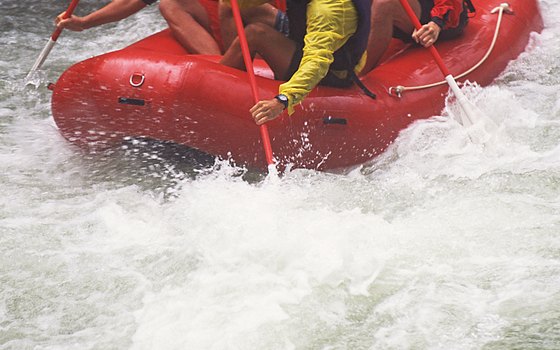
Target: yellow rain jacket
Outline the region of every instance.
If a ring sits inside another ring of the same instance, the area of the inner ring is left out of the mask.
[[[325,77],[334,58],[333,53],[341,48],[356,31],[358,23],[358,14],[351,0],[310,0],[307,9],[307,32],[304,38],[303,56],[299,67],[290,80],[279,86],[279,93],[288,96],[288,113],[293,114],[293,106],[301,102],[310,91]],[[265,0],[238,0],[239,6],[243,8],[255,7],[270,2]],[[359,62],[354,69],[357,74],[362,69],[365,63],[365,52]],[[220,0],[229,5],[230,0]]]

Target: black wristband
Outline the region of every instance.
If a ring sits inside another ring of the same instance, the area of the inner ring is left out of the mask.
[[[280,94],[276,96],[275,95],[275,99],[279,101],[284,107],[285,110],[288,107],[289,103],[288,98],[287,96],[283,94]]]

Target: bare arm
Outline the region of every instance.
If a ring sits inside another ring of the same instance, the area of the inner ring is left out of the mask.
[[[141,0],[114,0],[102,8],[83,17],[73,16],[67,19],[62,19],[64,12],[59,15],[55,20],[55,24],[59,27],[75,31],[79,31],[104,24],[118,21],[127,17],[137,12],[147,5]]]

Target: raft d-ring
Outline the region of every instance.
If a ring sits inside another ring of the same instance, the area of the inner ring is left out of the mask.
[[[508,14],[514,14],[514,12],[510,4],[508,3],[501,3],[500,5],[492,10],[491,13],[494,14],[501,10],[505,13]]]
[[[394,87],[390,87],[388,90],[389,95],[399,97],[397,98],[401,98],[403,93],[405,89],[403,86],[398,86]]]
[[[131,86],[135,87],[139,87],[144,83],[145,79],[145,77],[143,73],[140,73],[136,72],[131,75],[129,81]]]

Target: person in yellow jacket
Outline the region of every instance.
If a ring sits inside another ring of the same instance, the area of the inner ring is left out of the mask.
[[[365,64],[365,53],[369,32],[371,0],[296,0],[287,2],[287,13],[289,21],[289,33],[287,37],[270,27],[261,23],[250,24],[245,29],[248,45],[253,57],[258,53],[269,65],[273,71],[276,79],[287,81],[279,86],[279,94],[273,98],[260,101],[249,110],[258,125],[277,118],[287,107],[289,115],[293,113],[293,106],[301,102],[312,89],[319,84],[341,87],[347,87],[353,83],[353,79]],[[245,69],[241,49],[237,38],[226,52],[221,62],[222,64],[240,69]],[[267,1],[261,0],[238,0],[241,8],[257,6]],[[228,4],[230,0],[220,0]]]

